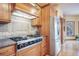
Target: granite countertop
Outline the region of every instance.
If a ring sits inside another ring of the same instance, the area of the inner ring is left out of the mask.
[[[2,48],[12,45],[17,43],[10,39],[0,39],[0,48]]]

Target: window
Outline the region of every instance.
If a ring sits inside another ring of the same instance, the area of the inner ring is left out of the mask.
[[[74,36],[75,34],[75,22],[73,21],[66,21],[66,35],[69,36]]]

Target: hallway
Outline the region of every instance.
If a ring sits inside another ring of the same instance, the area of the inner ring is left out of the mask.
[[[79,41],[73,40],[67,40],[67,42],[66,40],[62,46],[61,51],[58,56],[79,56]]]

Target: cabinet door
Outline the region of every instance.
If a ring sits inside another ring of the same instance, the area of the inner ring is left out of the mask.
[[[41,54],[42,56],[48,54],[48,50],[47,41],[46,37],[42,40],[41,47]]]
[[[41,56],[44,56],[48,54],[47,48],[48,50],[47,46],[43,46],[45,47],[42,47],[42,51]]]
[[[33,16],[33,15],[36,16],[37,16],[37,12],[38,12],[37,8],[36,8],[29,3],[16,3],[16,7],[15,8],[19,10],[29,14]]]
[[[3,13],[2,17],[3,15],[3,20],[8,21],[10,21],[10,16],[11,12],[10,8],[11,8],[10,4],[4,4],[2,5],[3,7]]]
[[[16,50],[15,45],[13,45],[11,46],[5,47],[0,49],[0,56],[8,56],[15,55],[15,48]]]
[[[39,20],[41,19],[37,18],[33,20],[32,21],[32,25],[35,26],[40,26],[40,21]]]
[[[29,56],[40,56],[40,46],[39,45],[35,47],[31,50],[29,51],[28,51],[26,55]]]
[[[32,25],[35,26],[41,26],[41,9],[37,12],[38,18],[32,20]]]
[[[2,19],[2,15],[3,11],[2,7],[3,9],[2,4],[0,4],[0,22]]]
[[[1,13],[0,17],[0,21],[5,22],[9,22],[10,21],[11,9],[11,5],[6,3],[2,4],[0,4],[0,15]]]
[[[46,7],[42,8],[42,14],[41,14],[42,15],[41,18],[43,19],[41,20],[41,31],[40,31],[42,35],[47,37],[46,40],[47,41],[46,43],[48,48],[48,52],[50,47],[49,47],[49,39],[50,39],[50,5],[46,6]],[[48,53],[49,53],[49,52]]]

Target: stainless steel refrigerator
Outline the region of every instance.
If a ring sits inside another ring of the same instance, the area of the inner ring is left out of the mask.
[[[52,56],[57,55],[58,55],[59,51],[60,53],[61,47],[61,31],[60,18],[59,16],[53,16],[55,17],[51,16],[50,19],[50,55],[54,55]]]

